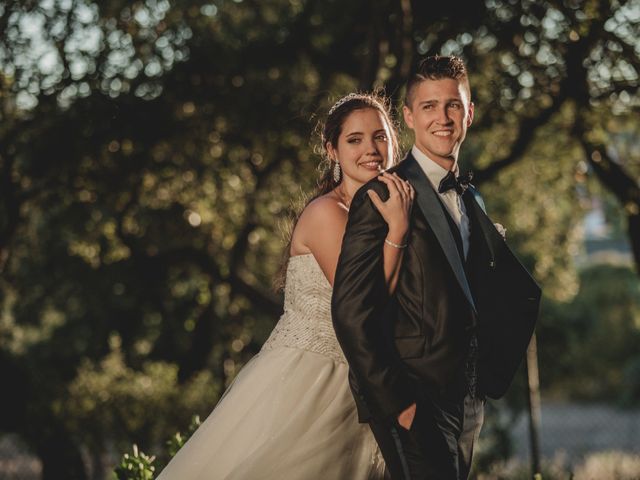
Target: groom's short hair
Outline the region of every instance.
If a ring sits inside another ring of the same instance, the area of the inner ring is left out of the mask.
[[[404,101],[406,106],[410,108],[412,103],[415,89],[420,83],[426,80],[438,80],[448,78],[460,81],[465,86],[470,100],[470,88],[466,66],[461,58],[454,56],[440,56],[437,55],[424,58],[418,65],[416,69],[407,82],[405,97]]]

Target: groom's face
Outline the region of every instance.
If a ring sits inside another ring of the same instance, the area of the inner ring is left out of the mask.
[[[410,105],[402,108],[405,121],[415,134],[415,144],[426,155],[445,169],[450,170],[455,169],[460,147],[465,138],[467,129],[471,125],[473,118],[473,105],[470,101],[468,88],[463,80],[444,78],[436,80],[426,79],[416,86]]]

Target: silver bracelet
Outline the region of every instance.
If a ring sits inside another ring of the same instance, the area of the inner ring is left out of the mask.
[[[389,245],[398,249],[403,249],[407,247],[407,244],[398,244],[394,243],[389,240],[385,238],[384,242]]]

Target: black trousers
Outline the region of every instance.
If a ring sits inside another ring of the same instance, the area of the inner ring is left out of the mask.
[[[474,446],[477,441],[484,418],[484,400],[467,397],[460,401],[434,400],[424,395],[416,403],[416,415],[409,431],[397,424],[370,422],[370,426],[379,445],[387,466],[387,472],[393,480],[467,480],[470,470]]]

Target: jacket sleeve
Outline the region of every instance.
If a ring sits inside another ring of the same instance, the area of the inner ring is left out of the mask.
[[[415,400],[405,368],[395,350],[393,339],[393,318],[389,313],[390,299],[385,282],[383,262],[383,248],[388,226],[371,201],[366,191],[373,188],[384,201],[388,196],[387,187],[375,179],[358,190],[352,201],[335,277],[332,301],[332,317],[336,335],[357,383],[357,388],[374,416],[388,417],[400,413]]]

